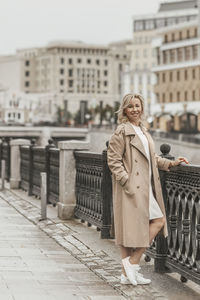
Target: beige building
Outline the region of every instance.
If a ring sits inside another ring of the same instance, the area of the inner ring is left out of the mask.
[[[157,30],[160,28],[165,28],[177,24],[197,19],[198,11],[197,6],[197,1],[186,1],[174,1],[162,2],[157,13],[149,15],[134,16],[133,21],[133,42],[128,48],[131,53],[130,68],[124,75],[124,85],[125,89],[124,92],[128,92],[128,87],[130,92],[139,93],[143,95],[145,100],[145,112],[147,116],[151,116],[151,107],[156,101],[153,87],[156,81],[156,79],[151,69],[155,67],[157,62],[156,51],[154,47],[152,47],[152,42],[155,38],[157,34]]]
[[[177,24],[165,29],[159,30],[157,39],[154,41],[157,54],[157,65],[153,70],[157,78],[154,90],[156,97],[156,103],[152,109],[154,116],[154,128],[159,128],[165,131],[173,130],[187,132],[195,132],[200,131],[200,20],[193,20],[195,21],[186,22],[182,24]]]
[[[84,114],[87,108],[105,105],[107,104],[114,107],[120,100],[121,94],[121,74],[129,63],[130,56],[126,47],[131,41],[123,41],[112,43],[108,46],[92,45],[86,44],[82,42],[76,42],[57,41],[49,43],[46,47],[27,49],[22,49],[17,51],[16,55],[8,57],[0,57],[0,83],[10,88],[18,91],[22,91],[26,93],[54,93],[56,97],[62,100],[61,107],[72,113],[76,113],[80,109]]]

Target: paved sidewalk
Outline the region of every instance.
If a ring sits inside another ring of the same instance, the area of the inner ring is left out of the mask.
[[[152,279],[152,284],[149,286],[121,286],[119,283],[119,277],[121,270],[119,252],[117,248],[114,244],[113,240],[101,240],[98,232],[93,228],[89,228],[77,220],[62,221],[57,218],[57,209],[50,206],[48,208],[48,219],[45,221],[40,221],[40,200],[32,197],[28,197],[24,191],[18,190],[6,190],[0,193],[1,234],[0,245],[0,277],[2,280],[0,286],[4,287],[3,291],[7,297],[2,297],[0,292],[0,300],[13,299],[31,299],[30,295],[36,300],[44,299],[42,300],[55,299],[60,300],[64,299],[69,300],[77,299],[98,300],[113,300],[132,299],[147,300],[154,299],[185,300],[200,299],[200,287],[189,281],[186,285],[177,280],[179,277],[175,274],[169,274],[162,275],[154,273],[152,263],[143,263],[142,270],[145,275]],[[1,263],[3,255],[3,261],[8,261],[11,265],[8,275]],[[9,276],[11,276],[11,283],[9,284]]]

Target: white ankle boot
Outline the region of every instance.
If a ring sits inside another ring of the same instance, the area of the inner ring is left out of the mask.
[[[132,285],[136,286],[137,285],[136,274],[138,273],[135,271],[139,269],[139,265],[137,264],[131,264],[129,260],[130,256],[128,257],[127,257],[123,259],[122,258],[122,263],[123,265],[127,276]]]

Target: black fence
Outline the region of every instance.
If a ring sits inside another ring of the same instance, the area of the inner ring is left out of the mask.
[[[107,152],[105,151],[101,154],[86,152],[81,151],[81,152],[75,151],[76,167],[76,199],[75,216],[83,221],[88,222],[88,225],[96,225],[98,230],[101,230],[101,238],[109,238],[111,231],[111,216],[112,194],[112,188],[110,171],[109,171],[107,163]]]
[[[158,235],[151,246],[146,252],[147,256],[146,261],[152,256],[155,260],[155,271],[160,272],[178,272],[181,276],[181,281],[186,282],[188,278],[199,284],[200,284],[200,166],[186,165],[179,165],[179,166],[172,168],[170,172],[166,172],[160,171],[163,194],[165,204],[168,229],[168,238]],[[163,149],[165,153],[167,148]],[[165,155],[170,158],[169,154]]]
[[[5,178],[8,182],[10,179],[10,149],[9,138],[5,139],[6,138],[2,138],[2,141],[0,145],[0,170],[1,168],[1,160],[5,160]]]
[[[55,204],[58,202],[59,198],[59,152],[60,154],[59,149],[55,148],[49,148],[48,153],[47,173],[48,174],[47,179],[47,186],[48,192],[47,190],[48,198],[48,202]]]
[[[59,199],[59,149],[55,148],[55,146],[51,140],[49,140],[49,144],[45,147],[39,147],[35,145],[35,141],[33,139],[30,146],[20,146],[21,169],[20,167],[21,178],[20,187],[28,192],[29,196],[34,195],[40,197],[41,183],[41,179],[40,172],[47,172],[47,200],[49,203],[56,204]]]

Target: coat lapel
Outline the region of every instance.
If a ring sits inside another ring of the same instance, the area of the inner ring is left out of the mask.
[[[144,148],[143,144],[138,136],[135,131],[132,125],[130,124],[132,123],[127,122],[126,125],[125,130],[125,134],[130,136],[131,140],[130,138],[130,144],[143,154],[144,157],[148,160],[146,152]]]

